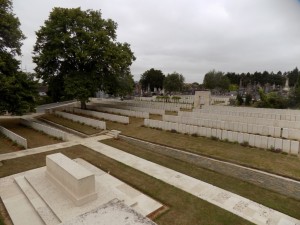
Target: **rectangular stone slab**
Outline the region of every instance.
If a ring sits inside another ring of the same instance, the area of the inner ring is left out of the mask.
[[[69,158],[60,153],[55,153],[57,154],[47,155],[46,160],[47,174],[52,181],[63,191],[68,195],[75,204],[79,206],[97,198],[97,195],[95,191],[95,175],[86,169]]]

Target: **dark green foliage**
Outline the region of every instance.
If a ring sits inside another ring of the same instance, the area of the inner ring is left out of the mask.
[[[245,105],[247,105],[247,106],[251,105],[252,99],[252,95],[251,94],[247,94],[245,100]]]
[[[289,97],[289,105],[292,107],[300,107],[300,73],[297,74],[299,74],[296,82],[294,86],[296,86],[292,90]]]
[[[210,89],[214,89],[229,90],[230,82],[229,78],[225,76],[224,76],[223,72],[213,70],[211,71],[210,71],[206,74],[205,75],[203,83],[205,88]]]
[[[10,60],[6,61],[11,64],[10,59],[10,57],[4,56],[1,54],[4,53],[11,55],[9,56],[16,55],[21,55],[21,48],[22,44],[21,41],[26,38],[25,37],[20,29],[20,23],[18,18],[13,14],[12,7],[12,1],[10,0],[0,0],[0,34],[0,44],[1,60],[3,60],[3,57]],[[13,68],[14,70],[16,65],[14,65]],[[2,67],[2,61],[0,64]]]
[[[179,92],[183,90],[184,82],[185,79],[182,74],[180,74],[176,72],[167,75],[164,81],[164,87],[165,91],[170,93],[175,92]]]
[[[48,90],[47,94],[52,100],[52,102],[57,102],[71,99],[71,96],[68,96],[65,91],[64,78],[62,75],[56,75],[58,76],[53,76],[49,78],[48,83]]]
[[[15,56],[21,55],[21,48],[22,44],[21,42],[25,37],[20,29],[20,23],[18,19],[12,12],[12,2],[9,0],[0,0],[0,64],[0,113],[7,111],[15,115],[20,115],[34,110],[36,97],[37,97],[36,82],[33,81],[31,75],[19,71],[19,61],[15,59]]]
[[[243,73],[239,74],[233,73],[226,73],[225,75],[229,80],[231,84],[240,85],[240,80],[242,80],[242,84],[245,88],[248,84],[257,84],[264,85],[268,83],[271,84],[280,85],[284,85],[285,79],[283,75],[280,71],[276,74],[272,72],[270,73],[266,71],[262,72],[256,72],[252,74],[250,73]],[[294,82],[293,81],[291,82],[290,80],[290,84]]]
[[[277,93],[273,92],[266,94],[261,90],[260,91],[260,96],[261,100],[260,101],[255,103],[255,106],[261,108],[273,108],[282,109],[287,108],[289,103],[287,98],[285,98]]]
[[[297,85],[298,78],[300,74],[300,73],[297,67],[295,69],[287,73],[287,75],[289,79],[289,87],[295,87],[293,86]]]
[[[25,113],[34,111],[35,107],[35,102],[37,98],[37,82],[30,79],[25,73],[21,72],[17,72],[14,76],[6,77],[1,77],[0,80],[0,110],[2,113],[6,110],[14,115],[21,115]]]
[[[94,95],[96,91],[101,90],[114,94],[123,94],[132,90],[132,76],[130,72],[130,66],[135,58],[128,43],[120,43],[116,41],[116,34],[117,24],[111,20],[102,19],[100,11],[88,10],[84,11],[79,8],[65,9],[67,8],[54,8],[48,19],[37,33],[37,40],[34,49],[34,55],[33,60],[37,65],[36,70],[38,78],[42,79],[51,86],[49,91],[53,98],[58,99],[62,98],[67,99],[71,97],[81,101],[83,106],[88,100],[88,98]],[[59,83],[60,87],[55,86]],[[130,82],[127,84],[123,83]]]
[[[236,99],[237,101],[237,105],[242,105],[244,102],[242,96],[239,94],[238,94]]]
[[[150,91],[154,91],[154,88],[158,88],[162,89],[165,77],[161,70],[157,70],[153,68],[151,68],[151,69],[144,72],[141,76],[140,82],[143,90],[147,90],[149,86],[150,87]]]

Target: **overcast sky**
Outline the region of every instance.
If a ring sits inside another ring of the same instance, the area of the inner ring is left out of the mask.
[[[186,78],[186,82],[197,82],[201,83],[206,72],[213,69],[225,72],[251,72],[268,70],[269,71],[288,71],[300,66],[300,2],[296,0],[13,0],[14,12],[21,22],[21,29],[27,38],[22,48],[22,68],[31,72],[35,66],[32,62],[31,55],[36,38],[35,33],[48,17],[53,7],[65,7],[69,8],[80,7],[84,10],[86,9],[101,10],[104,19],[110,18],[118,23],[118,42],[128,42],[137,59],[132,65],[131,70],[135,80],[139,80],[142,73],[151,68],[160,69],[165,74],[171,73],[175,71],[182,74]]]

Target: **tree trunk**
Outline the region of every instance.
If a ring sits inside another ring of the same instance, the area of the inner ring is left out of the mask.
[[[85,101],[81,101],[81,109],[87,109],[86,102]]]

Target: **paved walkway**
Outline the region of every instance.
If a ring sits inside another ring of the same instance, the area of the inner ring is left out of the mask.
[[[18,152],[4,154],[0,155],[0,160],[11,159],[34,154],[55,150],[80,144],[120,162],[176,187],[193,195],[209,202],[237,215],[258,225],[300,225],[300,221],[291,217],[240,196],[191,177],[186,175],[162,166],[114,148],[101,143],[98,141],[112,137],[105,135],[98,136],[82,139],[78,138],[77,140],[51,145],[32,149],[25,150]]]
[[[93,141],[82,144],[98,152],[138,170],[187,192],[197,197],[207,201],[239,216],[256,224],[263,225],[300,225],[300,221],[291,217],[269,208],[245,198],[235,194],[209,184],[170,169],[135,156],[98,142]]]
[[[10,153],[0,154],[0,161],[5,160],[7,160],[21,157],[45,152],[52,151],[63,148],[72,147],[70,146],[78,145],[91,141],[98,141],[110,138],[113,138],[111,137],[106,135],[102,135],[100,136],[92,137],[84,139],[74,136],[74,140],[68,142],[64,142],[35,148],[28,149],[20,151],[12,152]]]

